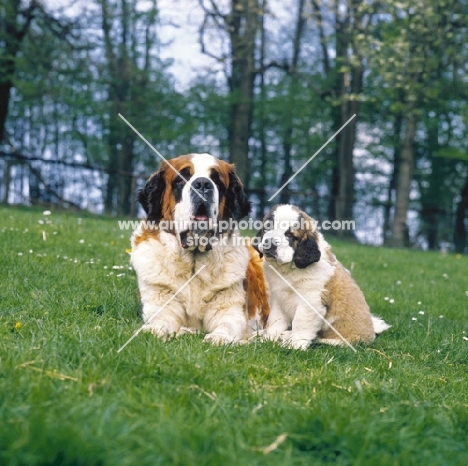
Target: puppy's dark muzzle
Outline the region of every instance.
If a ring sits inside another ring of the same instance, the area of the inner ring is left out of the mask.
[[[264,244],[263,247],[263,254],[268,258],[276,259],[277,247],[277,245],[273,243],[271,243],[267,245]]]

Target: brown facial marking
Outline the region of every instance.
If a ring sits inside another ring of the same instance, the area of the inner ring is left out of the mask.
[[[219,175],[220,181],[224,187],[226,192],[228,190],[230,182],[230,173],[235,171],[234,165],[221,160],[219,159],[217,167],[213,170],[216,170]],[[222,219],[228,218],[228,212],[226,212],[226,195],[222,195],[224,196],[220,196],[219,213],[219,217]]]
[[[163,219],[169,221],[173,220],[173,218],[176,202],[172,190],[172,185],[175,179],[182,170],[189,169],[189,177],[184,176],[184,178],[188,180],[193,174],[193,166],[191,161],[192,155],[183,155],[163,163],[160,169],[163,173],[166,181],[166,188],[163,196],[162,209]]]
[[[293,232],[292,246],[295,251],[294,253],[293,260],[297,268],[304,268],[315,262],[319,261],[321,257],[321,252],[318,246],[318,237],[317,232],[314,226],[315,223],[313,219],[303,212],[300,211],[299,221],[304,227]]]

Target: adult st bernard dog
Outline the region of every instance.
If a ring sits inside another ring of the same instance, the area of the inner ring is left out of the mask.
[[[266,331],[267,338],[284,340],[292,348],[305,349],[314,341],[335,345],[342,345],[346,344],[342,337],[351,344],[361,342],[368,344],[374,341],[376,335],[390,327],[382,319],[372,316],[362,292],[349,273],[336,258],[329,245],[318,230],[315,221],[296,207],[291,205],[278,205],[269,212],[264,219],[263,228],[257,235],[256,247],[265,256],[264,271],[271,291],[270,310]]]
[[[241,182],[235,172],[234,166],[207,154],[189,154],[162,163],[159,169],[150,178],[137,197],[148,216],[134,232],[131,239],[131,262],[137,274],[140,295],[143,306],[144,330],[163,338],[194,330],[203,330],[207,332],[205,340],[217,344],[239,341],[247,336],[249,319],[265,323],[269,312],[267,292],[260,257],[251,245],[245,243],[237,231],[229,220],[237,221],[248,214],[250,207]]]

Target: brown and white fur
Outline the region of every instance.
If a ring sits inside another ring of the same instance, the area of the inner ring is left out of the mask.
[[[257,234],[255,246],[265,257],[264,270],[271,291],[270,304],[270,312],[265,333],[267,338],[282,340],[288,345],[297,349],[306,349],[312,341],[334,345],[345,345],[346,343],[339,334],[350,344],[361,342],[368,344],[374,341],[375,335],[391,327],[381,319],[371,315],[363,293],[349,273],[336,258],[329,245],[318,230],[315,221],[296,207],[291,205],[278,205],[265,216],[263,229]],[[326,324],[325,319],[333,328]],[[283,280],[278,273],[288,282]]]
[[[139,201],[148,215],[134,232],[131,239],[131,262],[137,274],[140,294],[143,307],[144,330],[163,338],[194,330],[203,330],[207,332],[204,340],[219,344],[239,341],[248,336],[248,320],[266,322],[269,310],[266,286],[258,253],[250,246],[242,243],[238,231],[227,228],[220,232],[219,221],[238,220],[248,214],[250,206],[233,166],[208,154],[189,154],[162,163],[160,169],[151,176],[139,194]]]

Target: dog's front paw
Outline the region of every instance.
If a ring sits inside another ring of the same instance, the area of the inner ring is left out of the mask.
[[[178,329],[174,329],[172,325],[165,321],[158,320],[156,321],[150,322],[143,325],[142,331],[149,332],[158,337],[164,340],[175,335]]]
[[[222,345],[232,343],[236,340],[233,336],[223,332],[218,332],[214,331],[216,332],[209,333],[204,337],[204,341],[207,342],[211,343],[215,345]]]
[[[200,331],[199,329],[191,327],[186,327],[182,326],[177,332],[177,336],[183,335],[186,334],[194,334],[192,335],[199,333]]]
[[[311,340],[307,338],[303,338],[299,336],[289,335],[289,337],[283,339],[283,346],[294,349],[301,350],[305,350],[310,346]]]

